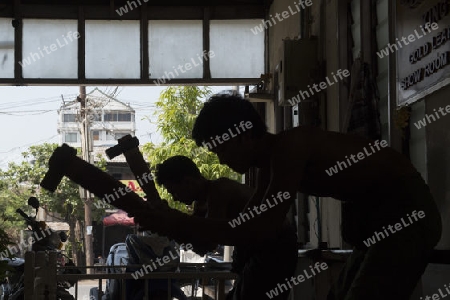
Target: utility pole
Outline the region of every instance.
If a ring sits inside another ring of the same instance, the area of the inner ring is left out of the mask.
[[[80,95],[78,99],[81,105],[81,131],[82,159],[89,163],[90,163],[90,149],[92,141],[91,140],[90,127],[88,115],[87,111],[86,98],[86,86],[80,86]],[[85,202],[84,209],[85,207],[85,244],[86,266],[94,266],[93,253],[92,224],[91,207],[92,200],[88,191],[80,188],[80,193],[82,197]],[[87,270],[87,274],[93,274],[92,269],[88,268]]]
[[[223,258],[225,262],[231,262],[232,260],[232,255],[234,248],[233,246],[226,246],[228,245],[224,246],[224,258]],[[233,95],[239,95],[239,92],[240,88],[238,85],[232,87],[233,93]]]

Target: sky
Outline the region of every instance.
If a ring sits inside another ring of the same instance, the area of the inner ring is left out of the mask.
[[[9,162],[21,162],[21,153],[25,151],[32,145],[46,143],[59,143],[59,137],[57,131],[57,111],[62,103],[62,97],[67,102],[75,99],[79,93],[79,86],[35,86],[29,87],[0,86],[0,132],[1,136],[0,149],[0,169],[6,170]],[[162,140],[156,129],[154,112],[155,108],[154,104],[165,87],[161,86],[144,86],[140,87],[132,86],[119,86],[115,98],[132,106],[136,112],[136,134],[141,144],[149,142],[159,144]],[[99,86],[99,90],[112,93],[117,87]],[[231,87],[216,87],[210,87],[214,93]],[[88,86],[86,89],[88,93],[96,87]]]

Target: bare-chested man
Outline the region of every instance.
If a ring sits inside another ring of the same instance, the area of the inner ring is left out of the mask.
[[[345,268],[336,288],[331,291],[330,299],[360,300],[381,299],[408,299],[426,267],[430,253],[440,239],[442,227],[440,215],[427,185],[408,159],[380,141],[373,141],[358,137],[309,127],[299,127],[276,134],[270,134],[251,103],[238,97],[216,96],[207,101],[195,122],[193,137],[198,145],[205,145],[218,155],[220,162],[241,173],[248,171],[250,167],[260,168],[260,174],[257,190],[243,211],[257,207],[261,210],[250,220],[234,228],[224,221],[187,217],[173,210],[151,209],[136,219],[140,224],[178,239],[195,239],[194,235],[207,236],[211,241],[234,245],[242,245],[273,238],[280,228],[297,191],[324,197],[332,197],[350,204],[353,209],[343,216],[344,237],[355,246],[354,251]],[[291,196],[268,209],[262,210],[262,205],[272,199],[278,198],[279,193],[287,193]]]
[[[209,180],[202,176],[198,168],[192,160],[184,156],[174,156],[156,166],[156,181],[170,192],[174,199],[188,205],[194,205],[193,215],[213,219],[225,219],[229,220],[237,217],[253,194],[255,189],[227,178],[221,178],[214,180]],[[297,258],[297,237],[294,230],[286,224],[286,228],[274,243],[256,244],[246,247],[237,247],[233,254],[233,272],[239,274],[239,278],[235,282],[233,290],[228,294],[227,299],[234,300],[265,299],[266,295],[265,287],[273,286],[287,278],[291,278],[295,273]],[[282,300],[287,299],[290,293],[283,293],[271,299]]]

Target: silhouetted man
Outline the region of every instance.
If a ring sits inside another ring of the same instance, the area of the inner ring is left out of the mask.
[[[206,218],[230,220],[237,217],[253,194],[255,189],[227,178],[221,178],[214,180],[209,180],[203,177],[195,163],[185,156],[173,156],[156,167],[156,181],[170,192],[174,199],[188,205],[194,205],[193,215]],[[228,294],[227,299],[234,300],[265,299],[266,287],[275,286],[286,278],[290,278],[294,275],[298,256],[297,245],[297,237],[294,230],[286,222],[285,228],[273,243],[255,244],[244,247],[236,247],[233,256],[233,272],[239,274],[239,278],[235,282],[233,290]],[[290,293],[281,293],[271,299],[286,300]]]
[[[374,141],[350,135],[327,131],[311,127],[298,127],[276,134],[268,133],[266,126],[251,103],[238,97],[216,96],[207,101],[196,120],[192,134],[198,146],[205,145],[218,156],[220,161],[240,173],[246,172],[252,167],[260,168],[257,190],[242,212],[255,212],[252,218],[233,228],[225,221],[204,219],[186,216],[174,210],[154,207],[136,218],[139,223],[162,233],[178,238],[188,240],[207,237],[210,241],[231,245],[244,245],[273,239],[280,230],[297,191],[321,197],[330,197],[353,204],[353,212],[344,217],[348,235],[344,238],[356,248],[344,269],[344,276],[339,279],[337,287],[330,292],[330,299],[360,300],[381,299],[408,299],[426,267],[432,250],[440,239],[442,227],[440,215],[427,185],[408,159],[388,146],[385,141]],[[282,199],[279,193],[291,195]],[[268,202],[273,200],[272,207],[267,209]]]

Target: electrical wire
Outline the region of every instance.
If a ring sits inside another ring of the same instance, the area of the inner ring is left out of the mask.
[[[24,116],[37,115],[41,115],[45,114],[49,112],[58,111],[54,109],[52,110],[41,110],[23,111],[0,111],[0,115],[1,114],[12,116],[17,116],[19,117]]]
[[[4,154],[12,152],[16,150],[18,150],[22,148],[37,144],[38,143],[45,142],[50,140],[60,135],[58,134],[57,134],[45,139],[44,139],[34,142],[12,148],[10,150],[6,151],[0,152],[0,154]]]
[[[15,147],[7,151],[1,152],[0,153],[1,155],[2,153],[2,158],[0,158],[0,170],[2,169],[2,165],[6,164],[7,161],[18,161],[24,158],[19,154],[18,153],[14,154],[7,154],[9,153],[20,150],[23,148],[27,147],[43,142],[48,142],[52,139],[58,136],[58,134],[57,134],[53,136],[52,137],[35,142],[24,145],[17,147]]]
[[[0,103],[0,109],[3,110],[7,110],[15,108],[26,107],[56,102],[60,102],[61,100],[61,96],[54,96],[56,97],[42,98],[25,100],[21,101],[17,101],[2,103]]]

